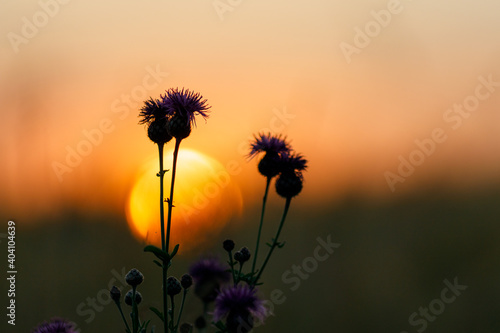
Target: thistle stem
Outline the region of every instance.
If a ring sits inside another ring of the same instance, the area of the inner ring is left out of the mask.
[[[170,296],[171,302],[171,317],[173,333],[176,333],[176,328],[178,328],[174,326],[175,322],[174,318],[175,312],[174,313],[175,308],[174,297],[173,295]]]
[[[126,319],[123,313],[120,303],[116,302],[116,304],[118,308],[122,318],[124,322],[126,327],[126,331],[129,333],[131,333],[130,328]]]
[[[175,327],[178,328],[180,323],[181,316],[183,311],[185,301],[187,293],[187,289],[184,289],[181,303],[177,320],[177,323]]]
[[[279,243],[278,240],[280,234],[283,226],[290,206],[291,200],[293,198],[287,198],[286,201],[281,221],[275,237],[272,244],[270,249],[264,262],[253,282],[252,287],[256,285],[264,270],[274,250]]]
[[[159,155],[159,162],[160,190],[160,214],[161,234],[161,238],[162,250],[165,251],[165,236],[164,215],[164,188],[163,190],[164,185],[164,181],[163,158],[163,152],[164,144],[162,143],[158,143]]]
[[[260,241],[261,234],[263,223],[265,210],[267,199],[270,184],[271,180],[271,177],[267,177],[266,182],[266,186],[264,195],[260,221],[258,232],[256,245],[252,267],[251,271],[254,275],[257,258]]]
[[[229,258],[229,262],[231,269],[232,276],[233,278],[233,282],[235,286],[236,284],[236,277],[234,268],[234,264],[232,256],[232,251],[227,251],[228,253]]]
[[[170,190],[170,194],[168,202],[167,228],[166,241],[166,249],[167,253],[169,251],[169,247],[170,233],[172,213],[173,203],[173,199],[175,179],[177,166],[177,160],[179,148],[181,141],[181,140],[176,139],[175,146],[173,154],[173,159],[172,174]]]
[[[137,287],[133,286],[132,291],[132,319],[133,333],[137,333],[139,325],[138,324],[138,310],[136,300],[136,288]]]
[[[162,250],[166,251],[165,235],[164,210],[164,187],[163,152],[164,143],[158,143],[159,153],[159,163],[160,171],[159,169],[160,181],[160,210],[161,238]],[[167,316],[168,308],[167,285],[167,277],[168,263],[164,261],[162,269],[162,284],[163,300],[164,324],[164,332],[167,333],[168,331],[168,314]]]

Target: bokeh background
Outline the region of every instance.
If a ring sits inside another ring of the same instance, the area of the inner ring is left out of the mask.
[[[270,1],[256,0],[153,1],[7,0],[0,3],[0,134],[0,201],[2,268],[1,291],[2,309],[1,331],[27,332],[38,323],[57,315],[73,320],[83,332],[122,331],[119,315],[103,291],[115,277],[135,266],[146,274],[145,305],[159,306],[159,271],[142,249],[144,244],[129,228],[126,211],[129,194],[146,162],[157,155],[137,117],[143,99],[157,97],[170,87],[185,87],[202,93],[213,109],[208,122],[201,121],[182,147],[201,151],[226,167],[237,168],[230,181],[242,193],[241,211],[220,203],[212,205],[222,219],[215,232],[201,242],[194,235],[189,241],[190,250],[179,254],[173,270],[180,277],[199,256],[222,253],[220,242],[230,236],[240,246],[253,246],[264,182],[257,172],[256,162],[245,157],[251,134],[268,130],[289,136],[295,149],[310,160],[303,191],[294,201],[282,238],[288,243],[273,258],[260,293],[268,300],[273,289],[282,289],[286,301],[274,307],[274,314],[256,331],[409,332],[500,332],[499,303],[500,131],[500,3],[492,0],[392,1]],[[9,219],[17,225],[17,327],[6,325],[6,232]],[[319,237],[329,237],[341,246],[293,289],[281,276],[313,255]],[[409,317],[441,296],[445,282],[455,280],[469,287],[425,326],[410,324]],[[284,202],[272,193],[264,236],[270,239]],[[416,141],[427,142],[436,128],[446,137],[428,156],[418,152]],[[412,156],[418,165],[390,188],[387,171],[396,176],[402,162]],[[455,113],[454,106],[473,101],[479,90],[483,97],[471,112]],[[202,305],[192,296],[185,317],[193,321]],[[96,128],[102,132],[90,146],[83,143]],[[86,153],[78,159],[67,155],[79,147]],[[486,80],[494,83],[478,88]]]

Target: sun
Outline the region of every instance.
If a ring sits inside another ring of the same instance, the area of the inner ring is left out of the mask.
[[[241,215],[243,204],[241,193],[237,184],[233,182],[230,175],[220,162],[195,150],[183,149],[179,151],[174,194],[170,245],[180,244],[180,250],[185,251],[209,243],[233,217]],[[160,196],[159,179],[156,175],[159,170],[158,159],[153,158],[144,165],[142,170],[138,175],[127,200],[126,211],[127,220],[130,228],[135,236],[146,243],[161,247],[159,200]],[[164,155],[164,168],[170,168],[172,164],[172,151],[166,151]],[[164,197],[168,198],[171,175],[168,171],[165,175],[164,192]],[[165,203],[165,224],[167,220],[167,203]]]

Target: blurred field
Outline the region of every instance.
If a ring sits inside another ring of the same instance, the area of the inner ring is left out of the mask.
[[[499,235],[500,187],[461,196],[426,192],[388,204],[369,205],[353,197],[327,207],[305,207],[299,198],[294,202],[283,236],[287,243],[272,259],[261,289],[262,296],[269,299],[271,291],[280,288],[287,300],[274,306],[274,313],[257,332],[417,332],[421,325],[411,326],[408,321],[410,315],[440,296],[445,278],[451,282],[457,277],[459,283],[469,287],[428,324],[425,332],[499,332],[500,288],[500,270],[496,264],[500,255]],[[160,290],[159,269],[151,262],[152,256],[141,251],[143,246],[134,240],[125,227],[124,218],[119,216],[98,216],[66,212],[60,220],[47,217],[40,227],[25,227],[22,221],[17,221],[18,306],[16,332],[27,332],[39,322],[56,315],[74,320],[84,332],[123,332],[119,315],[113,304],[96,303],[99,310],[89,310],[87,297],[105,299],[103,290],[114,277],[113,271],[121,272],[137,266],[147,278],[141,289],[145,300],[142,305],[143,317],[152,318],[152,314],[145,309],[151,305],[160,307]],[[251,220],[235,221],[204,253],[189,253],[178,257],[173,267],[176,277],[185,273],[190,262],[202,254],[215,253],[223,254],[218,244],[227,237],[232,237],[238,247],[246,245],[253,249],[257,207],[251,207]],[[297,289],[292,291],[293,283],[282,281],[282,274],[312,256],[319,237],[328,237],[341,246],[305,279],[301,279]],[[190,296],[185,319],[193,320],[202,307],[196,298]],[[270,207],[269,222],[281,209],[279,203],[273,202]],[[10,332],[3,318],[1,331]],[[0,287],[6,291],[5,277]],[[0,246],[5,254],[5,241]]]

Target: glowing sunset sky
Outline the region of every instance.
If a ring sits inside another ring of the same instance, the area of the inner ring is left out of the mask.
[[[67,1],[30,1],[2,1],[0,54],[1,154],[0,174],[2,213],[11,218],[33,214],[45,214],[75,205],[82,208],[121,211],[137,171],[157,151],[138,122],[137,114],[143,100],[150,96],[157,97],[169,87],[185,87],[202,93],[212,107],[212,113],[206,124],[201,120],[183,145],[213,157],[225,166],[235,164],[242,169],[234,178],[241,186],[243,194],[256,194],[260,201],[261,181],[255,167],[256,161],[247,162],[244,153],[252,134],[264,129],[270,129],[288,135],[295,149],[310,159],[303,198],[325,204],[354,191],[372,198],[390,199],[425,186],[465,190],[500,180],[500,74],[500,1],[401,1],[398,7],[391,1],[166,1]],[[441,129],[446,137],[403,183],[396,183],[394,193],[386,181],[385,172],[397,173],[401,155],[406,159],[417,148],[415,141],[429,139],[436,128]],[[450,110],[457,104],[473,102],[475,95],[479,104],[459,120]],[[83,150],[87,156],[83,156],[67,160],[68,150]],[[51,3],[51,16],[44,14],[41,3]],[[55,165],[64,165],[73,171],[63,173],[55,171]],[[341,45],[347,44],[357,51],[347,56]],[[366,27],[369,35],[358,36]],[[29,202],[31,209],[22,208]]]

